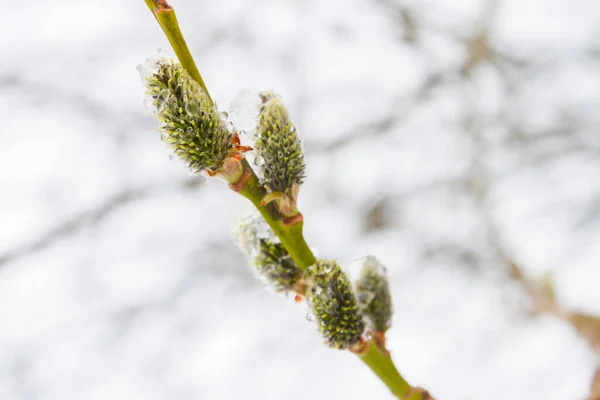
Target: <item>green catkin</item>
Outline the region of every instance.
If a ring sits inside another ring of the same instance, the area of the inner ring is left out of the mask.
[[[152,74],[144,79],[146,87],[146,93],[152,101],[152,108],[156,117],[162,124],[163,139],[178,157],[194,172],[205,170],[215,171],[220,168],[232,147],[231,142],[232,135],[229,131],[225,122],[212,102],[202,88],[188,73],[180,64],[168,59],[158,59],[154,63]]]
[[[240,246],[246,253],[252,266],[261,278],[274,287],[279,290],[293,290],[295,285],[302,276],[302,271],[291,258],[287,251],[260,215],[254,215],[242,220],[238,229],[238,242]]]
[[[262,170],[264,184],[273,192],[285,193],[290,191],[293,185],[301,185],[304,179],[305,167],[301,144],[298,138],[295,127],[290,120],[287,110],[280,98],[272,92],[268,91],[260,93],[261,101],[259,108],[257,131],[257,137],[254,144],[255,152],[265,161]]]
[[[366,318],[369,328],[374,332],[379,332],[384,333],[390,328],[393,311],[392,300],[387,276],[385,268],[375,256],[368,256],[363,260],[361,270],[358,278],[355,283],[355,290],[357,294],[358,304]]]
[[[304,275],[304,279],[307,286],[307,295],[310,306],[322,335],[329,346],[338,349],[348,349],[359,342],[364,331],[364,322],[349,280],[346,275],[335,261],[323,260],[318,260],[316,264],[306,269]]]

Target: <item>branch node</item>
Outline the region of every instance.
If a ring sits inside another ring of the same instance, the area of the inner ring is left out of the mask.
[[[166,0],[153,0],[156,6],[156,8],[154,11],[157,15],[159,12],[172,11],[173,11],[173,7],[168,4]]]
[[[403,397],[409,400],[413,399],[417,400],[434,400],[432,396],[428,393],[428,391],[422,388],[418,387],[414,387],[407,396]]]
[[[237,182],[229,184],[230,189],[231,189],[236,192],[240,192],[245,186],[252,173],[250,169],[246,168],[244,168],[243,174],[241,177]]]
[[[375,332],[373,336],[373,339],[375,343],[384,353],[386,355],[390,358],[390,354],[386,347],[386,341],[385,332]]]
[[[296,215],[291,217],[285,218],[282,220],[284,226],[288,227],[297,223],[299,223],[303,221],[303,216],[302,214],[298,212]]]
[[[358,343],[357,343],[349,349],[351,352],[359,356],[365,353],[368,348],[369,341],[363,336]]]

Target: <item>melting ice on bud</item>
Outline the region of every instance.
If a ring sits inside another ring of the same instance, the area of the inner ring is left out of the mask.
[[[302,273],[301,269],[296,265],[284,247],[260,214],[256,213],[249,217],[242,219],[238,228],[237,235],[239,245],[249,258],[251,264],[261,278],[278,289],[285,290],[293,290],[295,285],[301,277]]]
[[[316,264],[304,270],[304,280],[307,287],[307,294],[311,309],[318,323],[319,330],[330,347],[341,349],[347,349],[358,343],[364,330],[364,323],[348,278],[335,261],[325,260],[318,260]]]
[[[178,157],[183,160],[194,173],[204,170],[217,171],[222,167],[225,160],[233,150],[233,146],[231,142],[232,134],[228,129],[225,121],[201,86],[193,79],[181,65],[168,58],[155,58],[149,60],[138,68],[146,86],[146,95],[151,99],[150,104],[156,117],[162,124],[163,139]]]
[[[171,60],[172,58],[167,52],[159,48],[156,54],[146,60],[141,64],[137,65],[137,70],[140,75],[143,84],[146,84],[146,80],[152,76],[159,68],[160,63],[166,60]]]
[[[254,145],[257,156],[265,160],[265,164],[261,166],[262,176],[262,183],[268,188],[271,193],[277,193],[272,198],[277,199],[280,211],[285,215],[295,215],[296,199],[298,189],[304,180],[305,166],[302,148],[294,126],[289,117],[288,112],[280,98],[270,91],[260,93],[261,104],[259,106],[258,121],[256,131],[256,139]]]
[[[383,333],[390,328],[393,311],[391,295],[387,275],[386,269],[376,257],[370,255],[359,261],[361,263],[357,278],[355,281],[355,289],[357,296],[359,306],[365,316],[368,323],[368,327],[374,332],[379,332]]]

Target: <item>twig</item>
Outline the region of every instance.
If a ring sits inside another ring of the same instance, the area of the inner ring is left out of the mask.
[[[190,52],[179,26],[178,21],[173,8],[164,0],[145,0],[145,3],[153,14],[166,36],[182,66],[186,69],[192,78],[197,81],[204,90],[209,99],[213,102],[208,90],[197,67],[194,59]]]
[[[303,270],[318,262],[303,237],[303,218],[297,218],[293,221],[287,221],[277,210],[272,202],[263,206],[263,200],[267,193],[247,161],[243,158],[242,162],[243,172],[239,181],[229,185],[232,189],[248,199],[259,211],[299,268]],[[373,340],[364,341],[361,351],[357,353],[360,358],[382,381],[399,400],[434,400],[425,390],[410,386],[397,370],[386,349],[378,347]],[[197,81],[208,94],[207,90],[179,28],[173,8],[163,0],[145,0],[146,4],[150,8],[171,44],[182,66],[187,70],[191,77]]]

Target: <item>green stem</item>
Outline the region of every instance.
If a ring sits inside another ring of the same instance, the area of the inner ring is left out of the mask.
[[[260,205],[267,192],[260,183],[258,178],[246,160],[242,161],[246,180],[236,191],[251,201],[280,240],[294,261],[303,270],[316,263],[316,258],[303,238],[303,222],[299,221],[289,225],[284,223],[284,219],[275,208],[273,202],[266,205]],[[397,370],[386,350],[377,346],[373,341],[368,341],[366,350],[357,356],[373,371],[398,399],[405,400],[434,400],[427,396],[425,391],[411,387]],[[146,4],[153,14],[166,35],[180,62],[193,79],[197,81],[205,91],[208,97],[212,100],[182,34],[173,9],[165,0],[145,0]]]
[[[303,236],[303,222],[299,222],[289,225],[284,225],[284,218],[277,212],[273,202],[266,205],[260,204],[267,193],[260,183],[256,175],[246,160],[242,160],[243,168],[249,173],[249,177],[239,192],[243,196],[250,200],[258,210],[280,240],[292,258],[302,270],[316,263],[316,259],[312,252],[306,243]]]
[[[260,183],[256,175],[245,159],[242,164],[248,178],[242,187],[238,192],[252,202],[280,240],[294,261],[301,269],[305,269],[316,262],[316,258],[306,243],[302,233],[303,223],[299,222],[286,226],[283,222],[283,218],[277,211],[272,202],[265,206],[261,206],[261,202],[267,193]],[[399,400],[433,400],[426,392],[410,386],[397,370],[387,351],[377,346],[373,341],[369,341],[365,351],[357,355],[380,379]]]
[[[193,79],[197,81],[204,90],[210,101],[213,102],[208,90],[197,67],[194,59],[190,52],[179,26],[178,21],[173,8],[164,0],[144,0],[147,6],[153,14],[171,45],[180,63],[187,71]]]
[[[399,373],[390,357],[383,353],[380,348],[376,346],[374,342],[370,341],[367,348],[363,353],[358,355],[361,360],[371,369],[390,390],[398,399],[408,399],[413,389]]]

